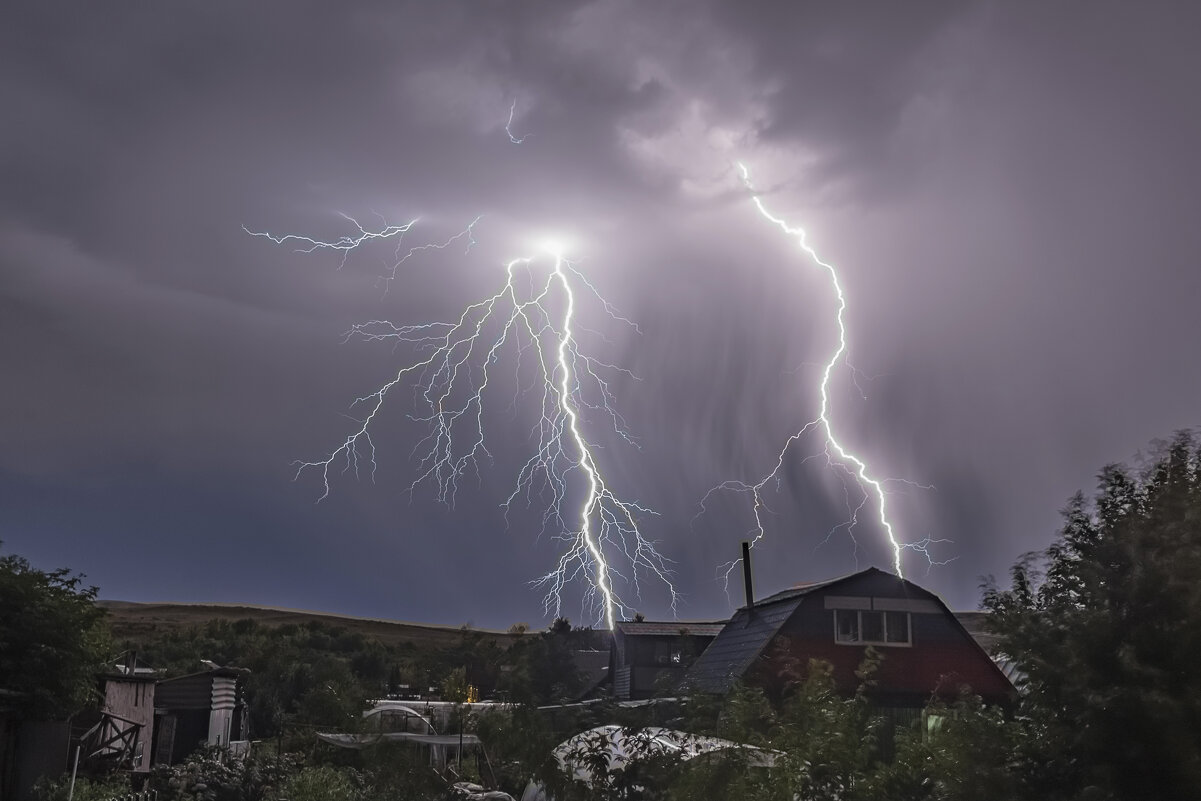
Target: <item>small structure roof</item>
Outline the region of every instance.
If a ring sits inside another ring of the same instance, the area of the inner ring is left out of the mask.
[[[623,621],[616,624],[616,629],[626,636],[652,635],[657,636],[678,636],[682,634],[701,636],[716,636],[726,624],[726,621],[701,621],[697,622],[677,621]]]
[[[132,674],[121,670],[116,670],[108,671],[96,674],[99,679],[119,681],[134,683],[140,683],[155,684],[159,681],[159,677],[154,673],[144,673],[140,671]]]

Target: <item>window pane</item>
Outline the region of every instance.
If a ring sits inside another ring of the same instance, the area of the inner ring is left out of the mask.
[[[862,617],[862,640],[865,642],[884,642],[884,625],[883,612],[865,611],[861,613]]]
[[[909,614],[905,612],[890,611],[886,613],[887,619],[887,642],[894,643],[906,643],[910,642],[909,620]]]
[[[836,641],[841,642],[857,642],[859,638],[858,613],[853,610],[836,610],[835,614],[836,618]]]

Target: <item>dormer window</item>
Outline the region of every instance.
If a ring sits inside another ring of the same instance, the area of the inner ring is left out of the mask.
[[[911,644],[910,613],[897,611],[835,609],[835,642],[842,644],[867,644],[901,646]]]

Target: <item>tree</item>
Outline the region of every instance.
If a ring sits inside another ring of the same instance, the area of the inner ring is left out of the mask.
[[[572,630],[570,622],[561,616],[555,620],[548,629],[538,634],[517,639],[503,656],[507,669],[498,679],[496,687],[507,699],[522,703],[546,704],[575,700],[582,689],[582,675],[572,656],[572,651],[577,645],[577,634],[583,632],[585,637],[590,637],[591,633],[580,629]]]
[[[1080,493],[1069,502],[1061,535],[1044,553],[1026,556],[1012,570],[1009,590],[986,584],[984,601],[1002,648],[1025,675],[1021,710],[1030,727],[1024,745],[1030,791],[1040,797],[1194,798],[1201,783],[1201,454],[1192,435],[1181,432],[1139,473],[1110,464],[1100,472],[1098,493],[1090,504]]]
[[[46,572],[35,569],[22,557],[10,554],[0,556],[0,688],[13,694],[10,702],[24,714],[34,717],[53,717],[70,715],[86,702],[95,684],[95,674],[103,667],[108,649],[108,634],[103,611],[94,604],[97,588],[82,585],[82,576],[64,568]]]

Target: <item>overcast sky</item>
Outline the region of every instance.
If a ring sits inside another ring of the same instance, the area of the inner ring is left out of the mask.
[[[639,331],[582,305],[580,340],[598,360],[628,368],[610,383],[635,448],[606,431],[604,415],[583,416],[613,491],[660,513],[641,518],[643,531],[673,563],[681,619],[722,618],[742,599],[737,583],[728,596],[717,576],[753,527],[746,496],[705,492],[725,480],[756,481],[770,471],[785,440],[818,412],[820,369],[837,341],[829,278],[757,213],[734,165],[745,162],[771,211],[808,230],[810,244],[841,272],[852,371],[841,363],[831,381],[831,421],[844,444],[890,481],[889,508],[900,540],[934,539],[934,565],[908,550],[904,573],[960,609],[977,607],[981,575],[1003,576],[1021,553],[1048,545],[1070,494],[1090,490],[1103,463],[1131,460],[1154,439],[1201,422],[1201,155],[1201,13],[1195,3],[429,2],[289,2],[6,4],[0,25],[0,540],[41,567],[72,566],[114,600],[258,603],[408,620],[496,627],[545,621],[534,579],[554,567],[563,544],[539,529],[540,499],[505,521],[500,508],[530,452],[528,392],[487,412],[495,450],[447,507],[419,476],[412,390],[391,395],[378,420],[376,477],[333,474],[328,498],[316,474],[294,475],[293,460],[323,459],[355,428],[351,403],[393,377],[414,355],[390,342],[343,341],[352,324],[383,318],[400,325],[445,320],[500,288],[504,263],[554,236],[591,282]],[[869,513],[851,533],[837,527],[860,498],[809,435],[787,453],[754,562],[758,595],[893,560]],[[248,235],[242,228],[334,238],[354,233],[340,212],[372,225],[417,220],[404,247],[444,242],[481,214],[472,245],[417,252],[388,283],[394,244],[310,255]],[[650,581],[630,604],[653,619],[671,616],[666,588]],[[564,614],[587,623],[578,581],[566,590]]]

